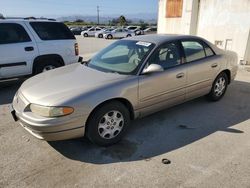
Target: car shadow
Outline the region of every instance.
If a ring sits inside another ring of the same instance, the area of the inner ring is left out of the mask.
[[[0,81],[0,105],[8,104],[11,103],[15,94],[21,85],[24,81],[26,79],[14,79],[10,80]]]
[[[109,147],[100,147],[91,143],[86,139],[79,139],[63,141],[48,142],[53,148],[69,159],[90,163],[101,164],[142,160],[150,160],[150,158],[184,147],[192,143],[218,131],[224,131],[230,134],[243,134],[243,131],[231,127],[250,118],[250,83],[238,81],[235,81],[230,85],[226,94],[222,100],[218,102],[209,102],[203,97],[194,100],[169,109],[164,110],[147,117],[140,119],[134,121],[124,139],[119,143]]]

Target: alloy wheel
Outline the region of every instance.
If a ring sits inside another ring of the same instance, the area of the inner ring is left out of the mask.
[[[100,120],[98,126],[98,132],[101,137],[105,139],[112,139],[116,137],[122,131],[124,124],[124,118],[121,112],[114,110],[112,110],[104,115]]]

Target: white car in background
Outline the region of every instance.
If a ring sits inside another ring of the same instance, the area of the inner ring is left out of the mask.
[[[115,29],[112,28],[107,28],[109,29],[103,29],[100,31],[95,33],[95,37],[98,38],[103,38],[104,36],[104,34],[111,32]]]
[[[106,39],[121,38],[130,37],[135,36],[135,33],[134,32],[127,29],[122,28],[118,28],[104,34],[104,38]]]
[[[96,32],[98,32],[102,30],[102,28],[98,27],[93,27],[85,31],[82,31],[81,34],[83,37],[94,37]]]
[[[0,80],[3,79],[15,78],[24,76],[33,75],[52,69],[73,63],[77,63],[79,59],[78,52],[78,45],[75,37],[66,25],[62,23],[50,20],[30,18],[18,19],[0,18]]]
[[[137,30],[141,29],[141,27],[139,26],[129,26],[125,28],[127,29],[134,32]]]
[[[148,28],[147,28],[143,30],[143,34],[147,35],[148,34],[156,34],[157,32],[157,27],[150,27]]]

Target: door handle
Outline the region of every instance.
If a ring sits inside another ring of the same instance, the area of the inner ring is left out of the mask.
[[[25,49],[24,47],[25,51],[33,51],[34,49],[34,47],[25,47]]]
[[[218,65],[219,64],[215,63],[211,65],[212,68],[216,68]]]
[[[176,75],[176,79],[177,77],[178,79],[184,77],[185,74],[184,73],[180,73]]]

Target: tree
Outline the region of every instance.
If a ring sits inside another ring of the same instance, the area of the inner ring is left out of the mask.
[[[80,23],[84,22],[84,20],[80,19],[76,19],[75,22]]]
[[[117,25],[119,22],[119,20],[114,18],[114,19],[111,20],[111,24],[113,25]]]
[[[121,15],[119,18],[119,25],[121,26],[125,26],[127,24],[127,20],[126,20],[125,16]]]

